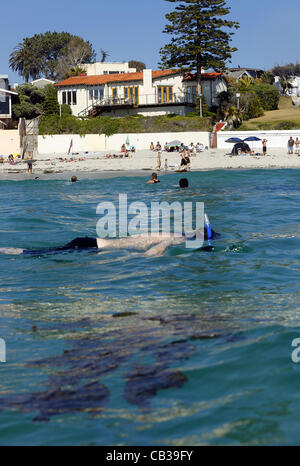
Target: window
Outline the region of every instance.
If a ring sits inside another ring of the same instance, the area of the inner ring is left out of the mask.
[[[77,91],[75,90],[71,90],[67,91],[63,91],[62,94],[62,104],[73,105],[77,105]]]
[[[186,95],[187,97],[187,102],[190,103],[196,103],[196,87],[194,86],[193,87],[189,87],[188,86]]]
[[[112,95],[114,103],[116,103],[118,96],[118,88],[112,88]]]
[[[124,98],[126,102],[124,103],[128,103],[132,104],[137,105],[139,104],[139,88],[137,87],[125,87],[124,90]]]
[[[173,102],[173,87],[169,86],[158,86],[157,91],[157,102],[158,104],[169,103]]]
[[[97,86],[99,87],[90,88],[89,91],[89,99],[92,100],[102,100],[104,96],[104,86]]]

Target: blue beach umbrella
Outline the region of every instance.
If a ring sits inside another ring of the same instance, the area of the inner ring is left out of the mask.
[[[170,148],[173,147],[181,146],[182,142],[178,140],[175,140],[171,142],[166,144],[165,146]]]
[[[244,142],[253,142],[251,143],[258,141],[261,141],[261,139],[255,136],[250,136],[252,137],[249,137],[245,139],[244,138]],[[252,150],[253,150],[253,146],[254,146],[252,143]]]
[[[249,142],[261,141],[261,139],[255,136],[251,136],[253,137],[249,137],[245,139],[244,140],[244,141]]]
[[[127,146],[130,146],[130,143],[129,136],[127,136],[126,143]]]
[[[242,143],[243,141],[243,140],[239,138],[235,138],[233,137],[225,141],[227,143],[235,143],[233,144],[238,143]]]

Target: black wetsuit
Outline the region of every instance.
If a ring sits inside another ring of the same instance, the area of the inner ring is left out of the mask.
[[[64,246],[60,247],[56,247],[37,250],[24,250],[23,254],[29,254],[38,255],[42,254],[53,253],[63,251],[75,250],[98,249],[97,239],[95,238],[85,237],[83,238],[77,238],[73,240],[69,243]]]

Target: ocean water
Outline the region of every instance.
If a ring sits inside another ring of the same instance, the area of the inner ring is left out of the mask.
[[[214,243],[214,252],[188,251],[182,246],[171,247],[162,257],[148,258],[135,250],[63,253],[37,256],[0,254],[0,337],[6,341],[7,361],[0,364],[0,445],[286,445],[299,444],[300,365],[292,362],[292,341],[300,336],[300,230],[299,226],[300,170],[253,170],[248,171],[219,171],[192,173],[188,175],[191,187],[184,191],[177,189],[180,174],[164,175],[159,185],[146,185],[146,176],[83,180],[76,184],[65,181],[0,181],[0,248],[39,248],[62,245],[79,236],[96,236],[96,205],[103,200],[117,202],[119,193],[128,194],[128,201],[204,201],[214,229],[223,235]]]

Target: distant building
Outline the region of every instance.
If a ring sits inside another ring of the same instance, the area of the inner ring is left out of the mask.
[[[11,99],[12,95],[17,95],[17,93],[10,90],[10,87],[8,79],[8,75],[0,75],[0,119],[4,125],[5,127],[7,123],[7,120],[10,120],[12,116],[12,110]]]
[[[300,77],[298,76],[292,76],[288,78],[289,87],[286,89],[285,94],[286,95],[294,97],[300,97]],[[281,79],[278,75],[275,78],[274,86],[276,86],[281,94],[283,94],[283,89],[281,83]]]
[[[73,115],[85,117],[102,115],[121,116],[138,114],[146,116],[164,115],[174,113],[184,116],[195,109],[196,103],[196,80],[195,75],[184,76],[181,72],[174,70],[163,70],[154,71],[147,69],[142,72],[127,73],[106,75],[98,75],[71,77],[57,84],[58,90],[58,99],[60,104],[67,104],[71,106]],[[220,73],[203,73],[202,77],[203,93],[208,107],[217,106],[219,102],[219,94],[227,90],[227,79]]]
[[[226,75],[229,77],[239,80],[245,77],[251,78],[255,80],[260,78],[264,72],[264,70],[253,68],[244,68],[239,67],[235,68],[230,68],[226,71]]]
[[[54,85],[55,83],[56,82],[49,79],[44,78],[40,78],[35,80],[34,80],[29,83],[38,88],[44,88],[49,85]]]
[[[122,74],[136,72],[136,68],[130,68],[128,62],[117,62],[113,63],[109,62],[98,62],[91,64],[84,64],[79,67],[85,69],[88,76],[101,75]]]

